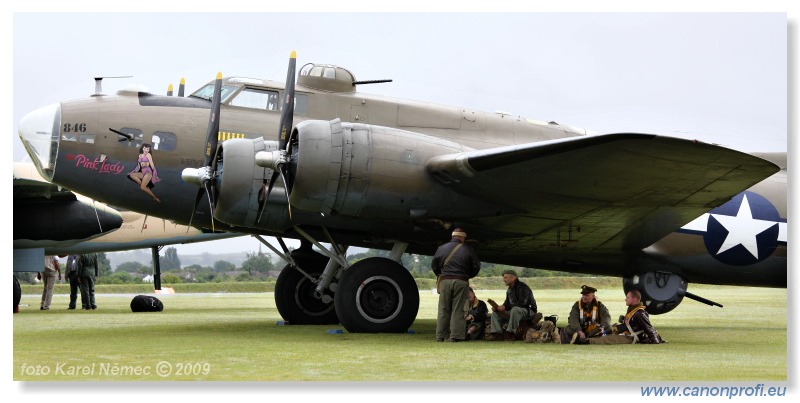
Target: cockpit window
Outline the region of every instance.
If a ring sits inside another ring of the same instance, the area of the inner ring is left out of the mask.
[[[278,92],[249,88],[245,88],[235,96],[229,105],[236,106],[274,111],[278,111]]]
[[[211,100],[214,90],[214,83],[210,83],[205,86],[194,92],[191,96],[196,97],[202,98],[207,100]],[[221,101],[225,102],[230,95],[235,92],[238,86],[232,85],[222,85],[221,92]]]

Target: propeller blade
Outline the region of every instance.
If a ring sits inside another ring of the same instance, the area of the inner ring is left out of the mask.
[[[193,217],[199,205],[199,203],[203,195],[204,186],[202,186],[198,191],[195,202],[190,219],[188,226],[188,227],[192,227]],[[188,235],[189,228],[187,228],[187,233]]]
[[[269,195],[279,174],[279,169],[274,169],[268,187],[268,188],[265,199],[268,198]]]
[[[198,209],[200,201],[204,193],[208,200],[211,218],[212,231],[215,231],[214,220],[213,216],[215,201],[212,195],[216,196],[216,171],[222,147],[219,143],[219,123],[221,104],[222,73],[218,72],[215,83],[214,92],[212,96],[212,102],[207,130],[204,164],[201,168],[185,168],[182,174],[183,180],[188,183],[192,183],[200,186],[195,201],[188,227],[191,227],[194,215]],[[185,81],[182,77],[181,82],[181,96],[185,85]]]
[[[172,96],[173,94],[173,85],[170,83],[168,87],[167,94],[167,96]]]
[[[273,170],[273,173],[269,182],[267,189],[264,188],[265,182],[262,182],[262,187],[259,193],[258,199],[259,205],[257,216],[257,223],[260,223],[266,201],[267,200],[279,173],[278,170]]]
[[[181,78],[177,97],[184,97],[185,85],[185,79],[183,78]]]
[[[263,183],[258,197],[259,207],[257,215],[257,224],[261,219],[265,204],[271,192],[278,175],[280,175],[284,183],[284,188],[289,208],[289,217],[292,217],[289,201],[289,183],[287,182],[286,169],[288,149],[290,137],[293,126],[293,121],[295,90],[296,64],[296,51],[293,50],[290,55],[284,94],[283,104],[281,110],[278,135],[278,150],[282,156],[277,165],[272,168],[273,172],[265,193]]]
[[[209,202],[211,217],[212,230],[214,230],[214,223],[213,212],[216,205],[217,196],[216,185],[216,177],[215,173],[217,169],[218,159],[217,157],[221,151],[222,147],[221,145],[218,145],[216,151],[214,155],[213,161],[211,169],[212,174],[211,178],[205,181],[204,185]]]
[[[279,150],[286,150],[288,136],[289,136],[293,126],[293,118],[295,91],[296,52],[292,50],[290,57],[284,94],[284,100],[280,118],[279,131]]]
[[[210,166],[215,155],[218,143],[219,129],[219,117],[221,101],[221,92],[222,74],[220,71],[217,75],[212,102],[211,112],[209,118],[204,166]]]
[[[210,188],[213,186],[210,182],[206,182],[206,186],[204,186],[209,203],[210,213],[211,222],[212,228],[212,232],[215,232],[213,213],[213,204],[211,194],[212,192]]]
[[[284,183],[284,188],[287,201],[287,204],[290,221],[292,218],[291,204],[289,202],[289,188],[288,183],[286,180],[286,176],[284,175],[285,165],[282,165],[280,171],[280,175]]]
[[[215,231],[214,221],[213,214],[214,207],[213,202],[211,195],[213,192],[213,184],[209,181],[204,181],[196,196],[195,202],[187,229],[187,234],[192,225],[193,217],[199,206],[201,200],[205,194],[209,202],[210,213],[211,219],[212,231]]]
[[[266,180],[264,180],[258,194],[258,205],[257,218],[256,223],[260,223],[263,213],[264,208],[268,193],[267,192],[267,184]]]

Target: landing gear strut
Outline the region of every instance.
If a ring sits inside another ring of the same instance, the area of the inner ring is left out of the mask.
[[[275,296],[276,306],[281,316],[290,324],[315,325],[340,323],[333,305],[333,296],[329,294],[323,295],[315,295],[316,282],[313,280],[319,278],[325,267],[328,259],[312,250],[309,243],[291,253],[292,257],[299,267],[287,264],[281,272],[276,282],[275,289]]]
[[[347,247],[336,244],[326,229],[322,228],[332,246],[329,251],[301,229],[295,226],[295,230],[308,242],[301,242],[301,247],[289,254],[282,240],[277,238],[286,253],[281,253],[257,235],[256,237],[289,263],[281,273],[276,283],[275,296],[277,307],[281,316],[291,324],[331,324],[340,322],[350,333],[405,333],[415,320],[419,307],[419,291],[413,278],[399,261],[407,246],[404,242],[397,242],[388,258],[373,257],[362,260],[349,267],[344,255]],[[321,255],[310,248],[313,242],[325,256]]]

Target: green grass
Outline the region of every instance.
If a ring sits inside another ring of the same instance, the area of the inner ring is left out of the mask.
[[[185,283],[171,284],[163,283],[161,288],[168,287],[173,289],[179,293],[257,293],[274,291],[275,280],[258,282]],[[116,294],[120,293],[129,294],[142,294],[153,293],[154,289],[153,284],[142,283],[138,284],[96,284],[96,294]],[[41,294],[42,290],[42,284],[23,284],[21,287],[23,294]],[[69,284],[63,284],[57,283],[54,287],[54,294],[65,294],[69,293]]]
[[[420,312],[410,334],[327,334],[340,326],[279,326],[272,293],[245,294],[169,295],[160,296],[166,308],[162,313],[130,313],[130,296],[97,294],[98,311],[66,311],[67,295],[55,295],[51,311],[38,311],[39,295],[23,295],[21,312],[13,316],[13,380],[35,381],[216,380],[223,381],[435,381],[491,380],[500,373],[503,381],[582,381],[589,369],[593,381],[787,381],[787,329],[786,290],[713,286],[693,286],[691,292],[724,304],[725,309],[713,308],[687,299],[673,313],[651,317],[655,327],[669,343],[664,345],[602,346],[539,345],[516,342],[435,343],[436,294],[421,290]],[[563,326],[572,303],[578,298],[578,290],[534,290],[541,312],[558,315]],[[620,290],[601,289],[597,296],[609,306],[613,319],[625,311]],[[503,299],[504,290],[478,290],[479,299]],[[155,373],[159,361],[171,364],[172,373],[164,378]],[[475,378],[466,376],[470,367],[478,371]],[[88,374],[59,373],[84,369]]]
[[[162,284],[163,287],[169,287],[180,293],[214,293],[223,292],[238,293],[247,292],[251,293],[274,292],[275,279],[269,279],[262,282],[221,282]],[[580,284],[589,284],[601,289],[618,289],[622,279],[614,277],[570,277],[553,277],[523,278],[521,279],[534,289],[580,289]],[[137,284],[96,284],[96,290],[98,294],[124,293],[153,293],[153,285],[145,283]],[[479,277],[471,279],[470,283],[477,289],[501,289],[505,287],[501,277]],[[21,284],[23,294],[42,294],[42,284]],[[435,279],[417,278],[416,282],[420,290],[435,288]],[[66,282],[55,283],[54,294],[65,294],[69,292],[69,286]]]

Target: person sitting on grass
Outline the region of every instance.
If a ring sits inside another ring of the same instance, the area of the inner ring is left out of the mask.
[[[606,306],[594,296],[598,289],[584,284],[581,288],[581,298],[573,304],[568,320],[568,325],[562,333],[562,343],[581,343],[586,344],[589,338],[603,336],[611,333],[612,330],[610,313]]]
[[[620,323],[612,326],[614,334],[604,337],[592,338],[588,339],[589,344],[630,344],[634,343],[647,344],[656,344],[667,343],[660,336],[653,327],[649,319],[649,315],[646,310],[644,305],[641,301],[641,293],[636,290],[627,291],[625,302],[628,307],[626,315],[620,316]]]
[[[468,290],[468,306],[466,319],[467,323],[466,340],[484,340],[485,336],[486,319],[488,318],[488,309],[486,303],[478,299],[475,294],[474,290],[470,287]]]
[[[537,304],[530,287],[524,283],[518,280],[517,273],[513,270],[507,270],[503,272],[503,281],[508,287],[506,294],[506,298],[503,304],[499,305],[490,299],[489,301],[492,305],[491,324],[492,340],[500,340],[513,341],[524,337],[524,332],[520,335],[517,334],[520,327],[520,323],[524,320],[531,321],[537,312]]]

